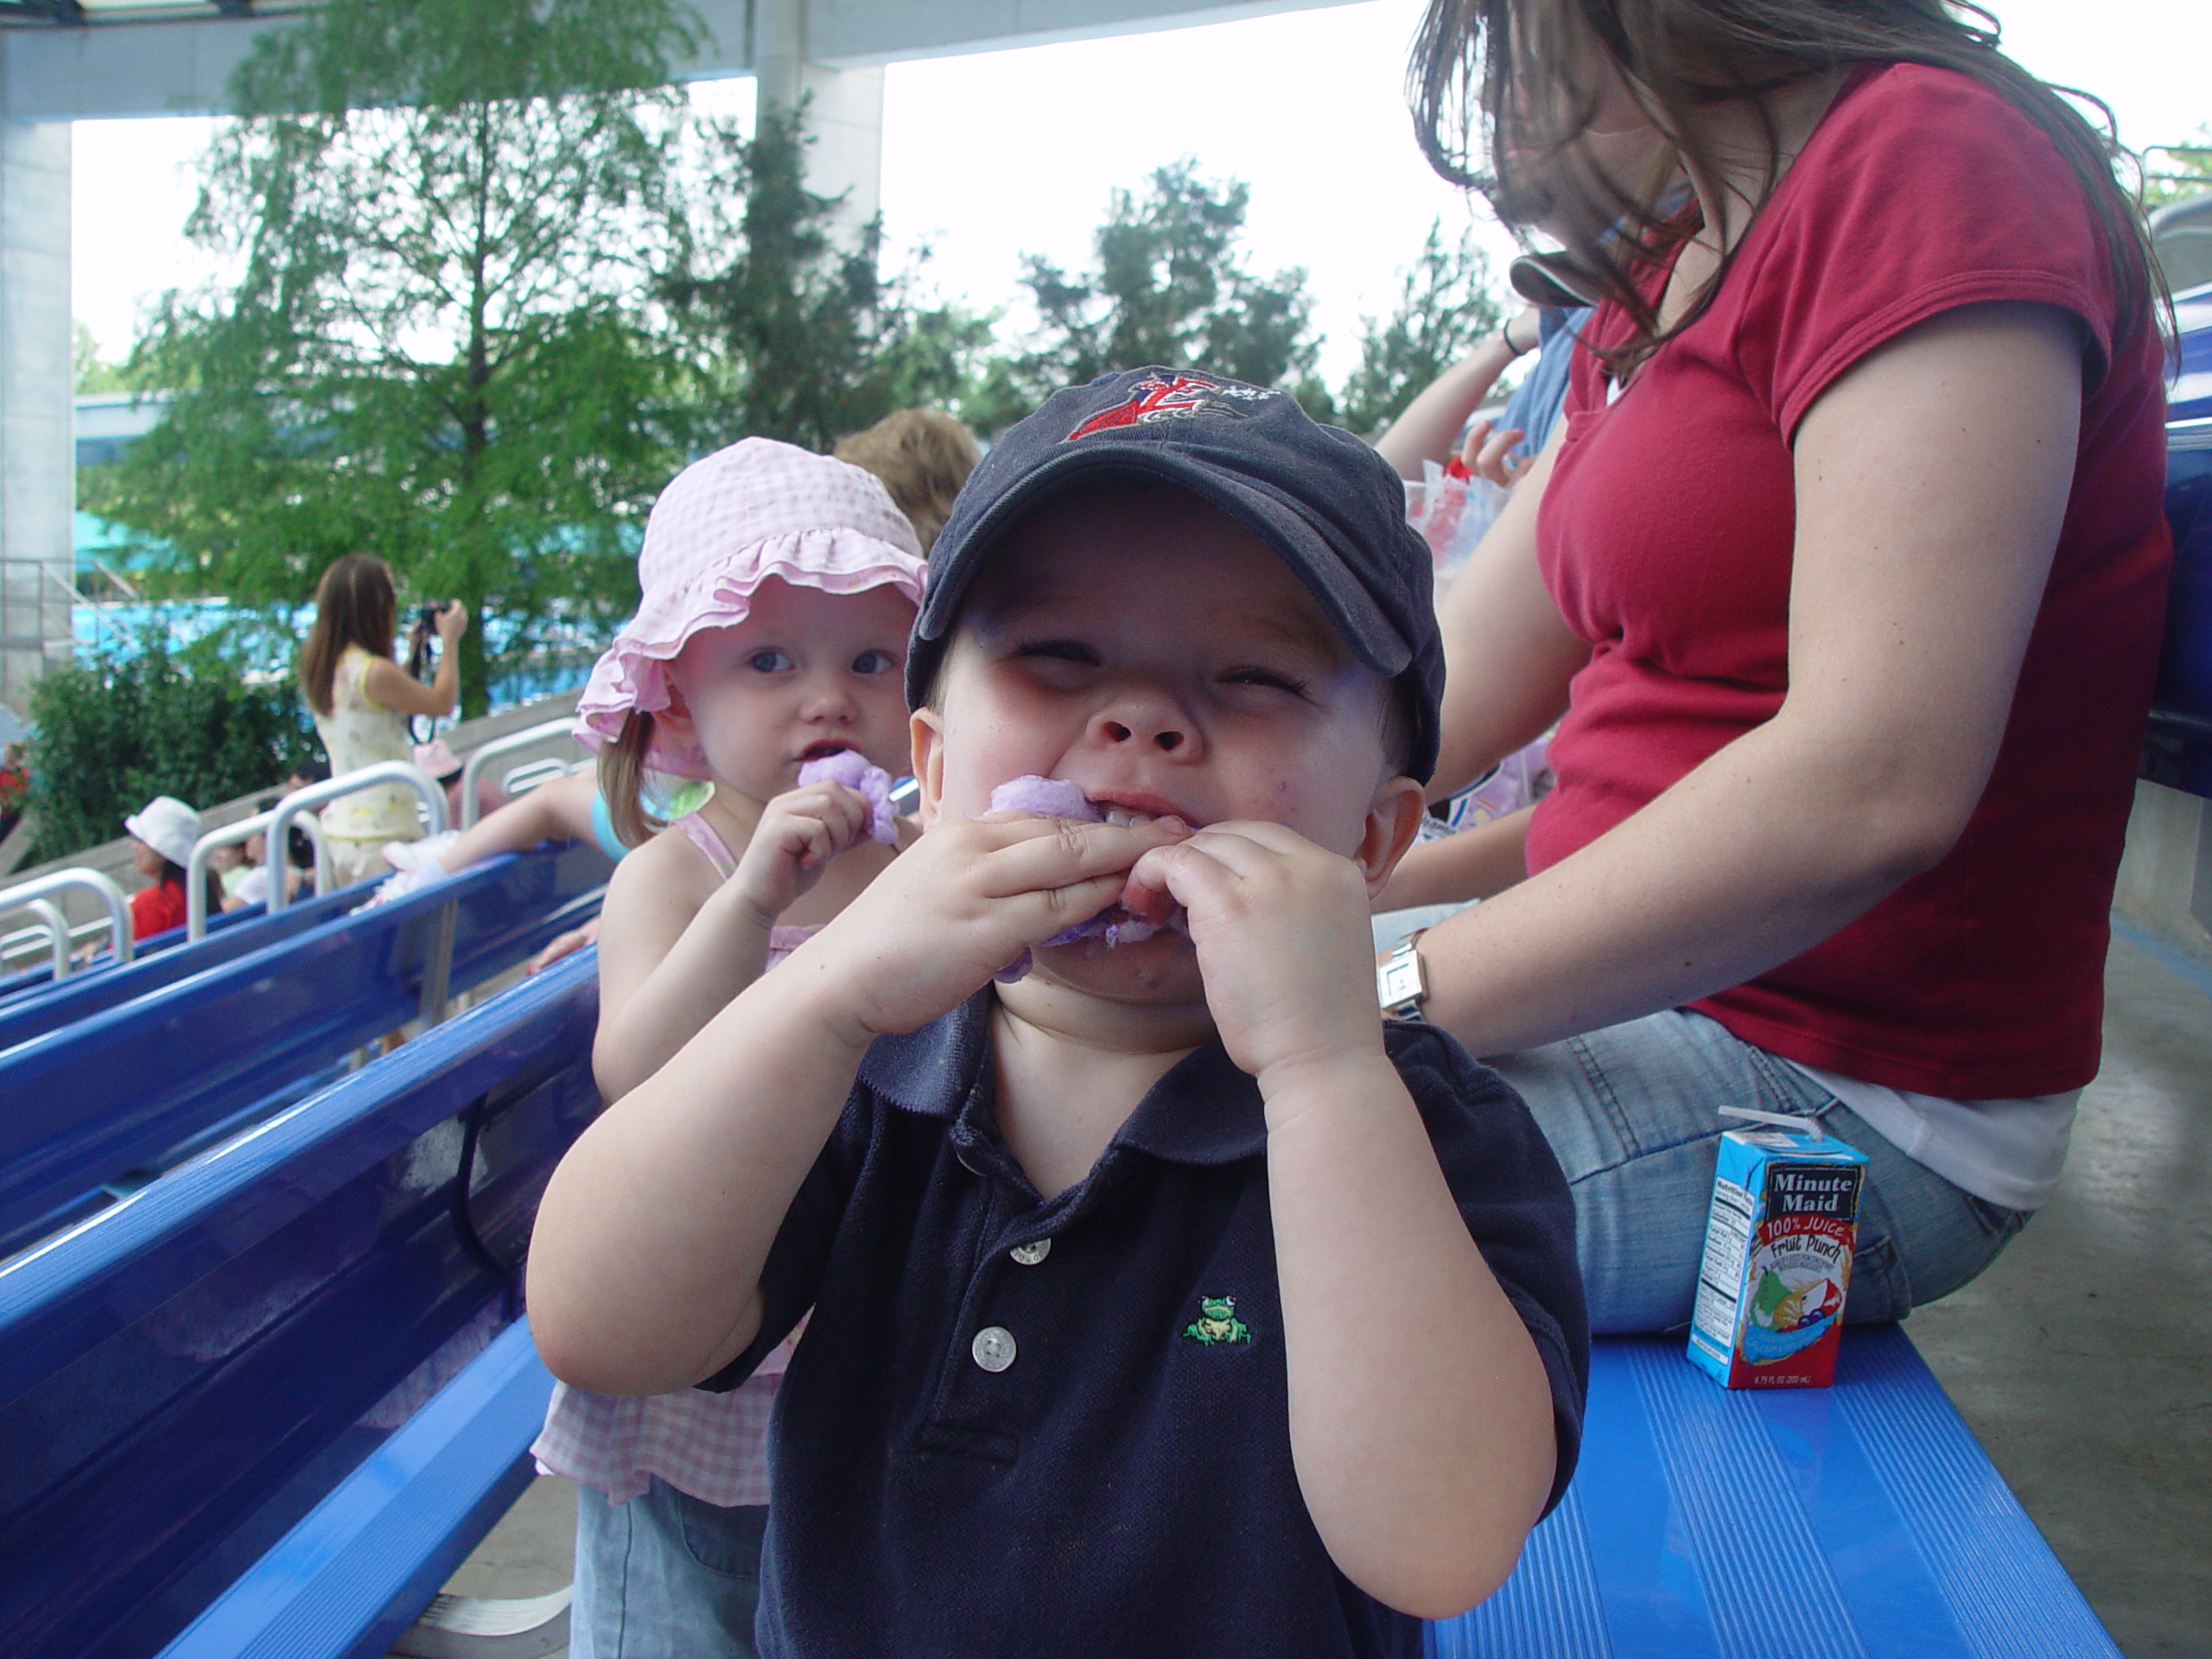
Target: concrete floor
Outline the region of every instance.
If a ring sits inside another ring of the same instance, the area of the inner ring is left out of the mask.
[[[1911,1337],[2129,1659],[2212,1659],[2212,998],[2133,945],[2116,941],[2108,965],[2104,1069],[2084,1098],[2060,1193],[1982,1278],[1910,1320]],[[567,1481],[539,1479],[448,1587],[459,1594],[517,1596],[540,1594],[568,1580],[575,1494]]]

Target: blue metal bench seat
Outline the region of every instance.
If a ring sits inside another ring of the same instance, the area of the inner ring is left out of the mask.
[[[1681,1338],[1603,1339],[1595,1344],[1583,1460],[1566,1500],[1536,1531],[1508,1586],[1473,1613],[1432,1627],[1430,1653],[1441,1659],[2119,1659],[2119,1652],[1899,1326],[1847,1328],[1835,1387],[1828,1390],[1725,1391],[1687,1362]]]
[[[0,1051],[0,1254],[25,1243],[105,1199],[101,1191],[286,1105],[345,1055],[414,1018],[446,985],[472,986],[524,961],[554,935],[594,914],[610,864],[595,848],[578,844],[503,856],[391,904],[330,916],[321,924]],[[441,954],[450,925],[450,957]]]
[[[596,1006],[595,953],[584,952],[491,1000],[0,1267],[0,1651],[13,1659],[137,1659],[158,1653],[381,1447],[380,1479],[420,1452],[428,1430],[401,1442],[402,1429],[461,1375],[484,1382],[515,1315],[515,1273],[544,1179],[599,1104],[588,1064]],[[499,1467],[473,1476],[443,1455],[418,1465],[425,1483],[370,1541],[386,1570],[414,1552],[405,1583],[426,1584],[468,1535],[427,1534],[447,1501],[480,1478],[480,1501],[464,1509],[487,1526],[519,1478],[511,1431],[527,1413],[525,1395],[468,1416],[478,1427],[505,1422],[511,1440],[482,1448]],[[290,1646],[257,1650],[295,1659],[351,1651],[345,1644]]]

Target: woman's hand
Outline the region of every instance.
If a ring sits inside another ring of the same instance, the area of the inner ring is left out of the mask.
[[[730,880],[740,889],[763,928],[770,926],[818,880],[830,861],[867,835],[873,810],[864,796],[847,785],[826,781],[789,791],[769,800]]]
[[[459,600],[449,600],[436,614],[435,626],[442,643],[448,646],[460,639],[466,631],[469,619],[467,607]]]

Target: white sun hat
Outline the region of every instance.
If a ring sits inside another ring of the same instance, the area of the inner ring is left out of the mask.
[[[200,834],[200,815],[189,806],[172,797],[162,796],[152,799],[139,813],[127,817],[124,823],[129,833],[179,867],[187,866]]]

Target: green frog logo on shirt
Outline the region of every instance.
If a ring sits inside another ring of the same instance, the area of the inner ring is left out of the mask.
[[[1235,1316],[1236,1302],[1232,1297],[1201,1297],[1199,1302],[1200,1318],[1184,1328],[1183,1336],[1202,1345],[1248,1344],[1253,1340],[1249,1326]]]

